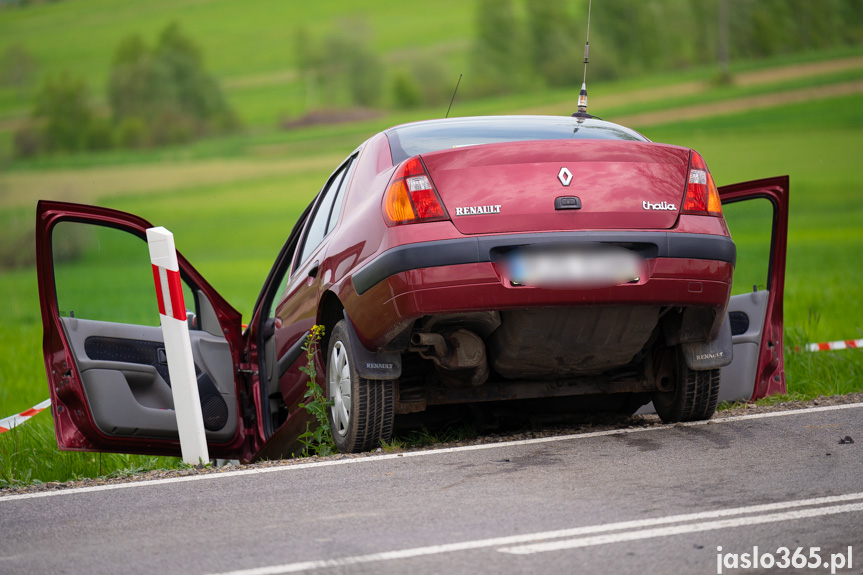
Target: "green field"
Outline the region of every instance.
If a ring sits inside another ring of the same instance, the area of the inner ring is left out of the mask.
[[[225,84],[227,94],[247,124],[245,133],[168,149],[54,156],[0,164],[0,259],[19,263],[0,269],[0,297],[5,303],[5,319],[0,330],[0,418],[44,401],[48,393],[41,352],[41,326],[32,241],[35,203],[41,198],[95,203],[136,213],[173,231],[179,249],[247,319],[269,268],[299,212],[317,191],[333,167],[368,136],[392,124],[444,115],[445,110],[383,111],[376,117],[356,123],[312,126],[286,131],[275,128],[279,114],[301,114],[303,102],[294,74],[291,45],[294,30],[301,25],[323,34],[335,18],[356,16],[358,11],[347,0],[303,6],[271,0],[257,2],[253,10],[241,3],[214,0],[203,10],[200,2],[158,0],[146,3],[82,0],[0,12],[0,48],[38,36],[32,48],[47,72],[67,68],[85,77],[97,95],[103,88],[114,45],[124,36],[139,31],[150,39],[175,17],[203,47],[209,67]],[[784,174],[791,176],[791,208],[785,300],[786,358],[789,391],[802,396],[863,390],[863,351],[797,354],[792,346],[806,342],[863,337],[863,207],[859,201],[863,179],[858,163],[863,144],[863,49],[856,48],[737,64],[737,83],[719,88],[711,84],[713,70],[699,69],[590,85],[590,111],[609,120],[632,118],[632,125],[653,140],[695,148],[702,153],[719,185]],[[375,49],[393,61],[421,52],[442,56],[457,74],[465,63],[465,48],[469,43],[472,4],[447,1],[395,12],[395,1],[363,5],[362,16],[370,25]],[[0,484],[98,475],[124,468],[136,469],[178,464],[174,460],[57,452],[49,415],[42,414],[18,430],[0,437]],[[560,89],[456,103],[453,115],[532,113],[568,114],[574,110],[576,91]],[[740,252],[736,293],[759,283],[758,261],[765,230],[757,217],[729,209],[730,225]],[[0,90],[0,159],[8,158],[13,126],[28,110],[10,90]],[[807,89],[807,101],[787,100]],[[387,20],[381,16],[392,12],[402,16]]]
[[[856,165],[863,140],[863,117],[859,95],[813,102],[807,106],[804,123],[798,106],[777,107],[766,112],[743,113],[655,127],[644,131],[654,140],[692,146],[705,156],[719,185],[773,175],[791,174],[791,209],[785,305],[788,383],[792,394],[844,393],[861,389],[863,370],[859,352],[851,351],[812,355],[792,352],[793,344],[860,337],[863,324],[863,267],[858,265],[863,248],[863,208],[858,200],[863,178]],[[97,203],[137,213],[174,231],[179,248],[228,300],[248,317],[262,281],[293,220],[326,177],[329,168],[302,169],[298,167],[278,176],[251,177],[224,184],[187,185],[173,189],[100,196]],[[5,270],[0,281],[0,295],[7,303],[7,321],[0,330],[0,343],[4,350],[0,364],[0,413],[14,413],[37,403],[48,396],[40,351],[41,330],[34,269]],[[741,255],[741,277],[747,250],[758,251],[758,239],[764,237],[758,218],[731,224]],[[4,217],[12,219],[11,213],[32,223],[33,205],[4,209]],[[321,153],[335,158],[352,147],[333,138],[331,147],[321,147]],[[42,414],[27,425],[40,428],[44,443],[50,436],[50,419]],[[137,167],[157,180],[163,164],[147,162]],[[83,454],[56,454],[61,458],[80,458],[94,469],[99,456]],[[140,466],[137,459],[118,459],[120,466]],[[0,449],[13,443],[11,439],[0,438]],[[736,286],[735,291],[746,291],[746,286]],[[744,284],[754,283],[747,274]]]
[[[361,4],[345,0],[303,3],[268,0],[246,3],[229,0],[157,0],[146,2],[130,0],[78,0],[70,3],[36,5],[22,10],[0,10],[0,52],[17,43],[26,45],[41,64],[43,74],[66,70],[85,79],[93,94],[102,97],[115,48],[120,41],[131,34],[140,34],[150,43],[169,22],[177,21],[202,48],[208,69],[224,82],[228,97],[237,108],[244,122],[251,126],[273,126],[281,115],[294,116],[305,111],[306,100],[297,78],[294,51],[296,31],[303,27],[316,39],[340,28],[365,29],[372,49],[394,63],[421,54],[445,60],[452,71],[453,84],[466,63],[464,54],[473,26],[474,3],[450,0],[412,5],[408,11],[398,0],[378,0]],[[27,109],[11,90],[0,90],[0,120],[25,116]]]

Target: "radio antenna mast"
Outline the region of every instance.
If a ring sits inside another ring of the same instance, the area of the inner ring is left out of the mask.
[[[462,78],[462,74],[460,73],[457,83],[457,84],[454,90],[445,118],[448,118],[453,102]]]
[[[573,116],[580,118],[587,118],[591,116],[587,112],[587,101],[586,78],[587,67],[589,62],[589,39],[590,17],[592,0],[589,0],[588,11],[587,28],[586,41],[584,55],[584,62],[583,82],[578,99],[577,112]]]

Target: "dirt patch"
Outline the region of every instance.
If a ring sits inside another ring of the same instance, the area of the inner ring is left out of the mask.
[[[376,110],[364,108],[349,108],[351,109],[338,110],[334,109],[328,110],[319,110],[313,111],[299,118],[283,121],[280,126],[286,130],[316,125],[348,123],[375,119],[382,116],[383,112]]]
[[[241,89],[265,86],[279,85],[291,82],[298,78],[298,71],[291,69],[287,70],[281,70],[268,73],[236,77],[227,79],[222,82],[222,86],[227,90]]]
[[[52,170],[33,172],[13,172],[0,175],[0,208],[35,206],[39,199],[92,203],[101,198],[140,193],[162,192],[186,187],[235,182],[274,176],[281,176],[305,171],[331,168],[339,163],[345,156],[326,155],[291,159],[265,160],[229,159],[107,167]]]
[[[741,86],[749,86],[764,85],[798,79],[809,79],[819,76],[863,68],[863,57],[853,57],[841,59],[793,65],[739,73],[734,76],[734,83]],[[601,100],[603,108],[610,109],[627,105],[652,102],[667,99],[706,93],[714,87],[709,81],[692,81],[665,86],[660,86],[603,96]],[[561,110],[572,106],[572,101],[521,110],[526,114],[560,114]],[[629,126],[627,118],[654,115],[657,113],[617,118],[613,121]],[[705,113],[720,104],[705,104],[704,109],[699,111],[702,117]]]
[[[636,114],[614,118],[615,123],[639,128],[696,119],[705,117],[725,115],[744,111],[761,109],[796,103],[803,103],[818,100],[863,93],[863,80],[827,86],[753,96],[711,103],[699,104],[666,110]],[[801,108],[801,116],[805,115],[805,110]]]
[[[789,80],[811,78],[820,75],[825,75],[863,68],[863,56],[799,64],[740,73],[734,76],[734,83],[743,86],[761,85]]]
[[[621,416],[592,415],[581,417],[573,423],[549,427],[542,430],[500,434],[485,434],[469,440],[406,449],[396,451],[407,452],[485,444],[622,429],[648,428],[662,425],[657,415],[650,415],[627,417]],[[374,453],[343,454],[326,457],[313,457],[298,459],[269,461],[246,465],[228,465],[223,467],[166,471],[155,471],[123,478],[104,478],[62,483],[56,482],[19,488],[0,489],[0,496],[115,484],[136,482],[203,474],[216,474],[231,471],[291,465],[331,460],[377,456],[383,451],[379,449]],[[808,401],[793,401],[766,406],[744,405],[719,412],[712,419],[720,419],[753,414],[797,410],[813,407],[863,403],[863,393],[826,397],[822,396]]]

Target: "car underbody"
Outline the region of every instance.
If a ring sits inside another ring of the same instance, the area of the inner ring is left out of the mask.
[[[715,313],[713,309],[658,306],[571,306],[530,308],[422,316],[409,327],[409,337],[399,336],[398,341],[409,341],[402,356],[402,372],[397,389],[396,413],[414,413],[432,405],[596,394],[665,392],[673,387],[675,355],[681,342],[680,329],[690,316],[708,317]],[[692,322],[701,327],[700,332],[689,330],[689,341],[707,341],[713,320]]]

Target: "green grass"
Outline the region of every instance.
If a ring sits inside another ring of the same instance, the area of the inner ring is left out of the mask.
[[[153,0],[143,3],[132,0],[77,0],[73,5],[37,5],[24,9],[0,11],[0,50],[19,42],[28,47],[49,71],[67,69],[86,78],[93,83],[104,83],[117,43],[129,34],[140,33],[150,41],[170,22],[178,21],[201,46],[210,69],[221,79],[256,76],[294,68],[293,39],[297,28],[306,27],[314,37],[333,31],[335,23],[364,21],[374,50],[382,54],[402,49],[421,49],[443,47],[472,35],[474,3],[453,0],[416,4],[406,11],[398,0],[381,0],[360,4],[346,0],[306,3],[261,0],[251,6],[229,0]]]
[[[863,209],[859,200],[863,177],[857,166],[863,143],[863,97],[859,95],[667,124],[642,130],[651,139],[695,148],[704,155],[719,185],[782,174],[791,175],[791,209],[785,298],[786,366],[790,397],[801,398],[863,389],[863,353],[856,351],[808,354],[790,351],[798,343],[861,337],[863,326],[863,268],[858,264],[863,248]],[[152,183],[156,190],[99,195],[97,203],[138,214],[174,232],[177,246],[223,295],[248,318],[263,279],[295,219],[338,161],[363,139],[388,124],[437,115],[427,111],[390,114],[374,120],[339,126],[317,126],[286,132],[265,129],[168,150],[57,157],[13,164],[5,173],[34,178],[68,169],[68,177],[85,182],[103,166],[130,165],[139,181]],[[6,312],[0,335],[0,418],[25,409],[45,399],[48,393],[41,353],[41,323],[34,268],[2,270],[0,292]],[[179,465],[177,460],[57,452],[48,415],[42,413],[13,434],[0,435],[0,480],[7,483],[62,480],[131,468]],[[297,164],[276,175],[249,175],[229,180],[162,187],[155,184],[165,166],[198,166],[202,160],[218,157],[261,160],[298,159]],[[759,282],[764,238],[758,214],[729,205],[727,212],[732,232],[740,250],[736,292],[746,291]],[[463,104],[459,113],[506,113],[565,99],[566,91],[498,98]],[[33,205],[0,208],[0,240],[5,245],[33,227]],[[9,179],[0,174],[0,201],[17,195],[16,188],[2,187]],[[34,459],[52,461],[43,466]]]
[[[95,477],[119,477],[138,474],[157,469],[179,469],[187,467],[179,458],[167,457],[155,457],[85,452],[62,452],[57,449],[52,420],[46,411],[36,416],[25,425],[14,428],[0,437],[0,488],[16,487],[55,481],[72,481]]]
[[[413,3],[407,11],[399,0],[377,0],[360,4],[347,0],[308,3],[262,0],[249,5],[231,0],[156,0],[145,2],[133,0],[77,0],[71,4],[42,4],[20,9],[0,9],[0,53],[15,43],[22,43],[38,60],[40,77],[66,70],[85,79],[93,96],[104,101],[108,75],[116,47],[122,39],[132,34],[140,34],[151,45],[165,25],[175,21],[201,46],[207,69],[225,84],[227,96],[247,125],[274,125],[281,114],[296,116],[304,111],[305,104],[301,86],[295,75],[295,36],[298,29],[306,28],[312,37],[318,39],[341,28],[366,28],[371,49],[382,56],[401,53],[428,54],[440,58],[451,72],[454,81],[465,68],[465,47],[473,32],[474,3],[455,0],[443,0],[431,3]],[[0,119],[26,115],[29,109],[11,89],[0,89]]]

